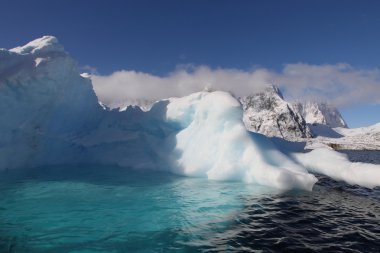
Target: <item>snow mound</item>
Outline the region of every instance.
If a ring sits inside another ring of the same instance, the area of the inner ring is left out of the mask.
[[[58,43],[58,40],[53,36],[44,36],[41,38],[39,38],[28,43],[26,45],[17,47],[9,50],[11,52],[12,52],[25,55],[26,54],[39,54],[53,52],[64,52],[64,49],[62,45]]]

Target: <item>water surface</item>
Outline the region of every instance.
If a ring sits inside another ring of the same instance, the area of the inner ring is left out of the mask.
[[[9,171],[0,173],[0,252],[222,252],[280,252],[377,252],[380,247],[380,189],[371,190],[338,182],[319,176],[319,181],[312,192],[282,192],[269,188],[235,182],[219,182],[202,179],[181,177],[165,173],[142,171],[138,172],[114,167],[86,167],[76,167],[42,168],[25,171]],[[362,161],[367,159],[375,163],[380,162],[380,153],[348,152],[351,160]]]

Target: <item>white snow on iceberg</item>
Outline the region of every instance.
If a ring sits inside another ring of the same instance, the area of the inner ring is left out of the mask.
[[[358,185],[369,188],[373,188],[380,185],[380,166],[372,164],[356,162],[350,162],[345,154],[339,153],[329,148],[318,148],[308,153],[302,154],[294,154],[294,156],[298,162],[306,167],[309,171],[325,175],[337,181],[344,181],[349,184],[354,185]]]
[[[179,123],[182,128],[175,135],[175,148],[171,156],[175,163],[172,166],[175,172],[192,176],[203,176],[215,180],[235,180],[266,185],[282,189],[288,189],[295,188],[311,190],[317,179],[303,168],[281,153],[269,142],[267,138],[263,138],[256,134],[251,135],[246,129],[242,121],[243,112],[239,102],[229,94],[225,92],[199,92],[186,97],[171,100],[167,107],[167,120]]]

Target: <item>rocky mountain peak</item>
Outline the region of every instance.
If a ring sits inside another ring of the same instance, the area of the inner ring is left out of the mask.
[[[311,102],[310,101],[301,103],[300,102],[292,104],[295,111],[302,115],[307,123],[313,125],[325,125],[332,128],[341,127],[348,128],[347,124],[341,115],[337,108],[327,103],[319,102]]]
[[[304,119],[301,114],[293,110],[292,105],[284,100],[281,91],[277,86],[271,85],[262,91],[239,99],[243,107],[244,113],[243,120],[248,130],[255,132],[261,133],[268,136],[275,137],[279,137],[290,140],[301,138],[307,138],[312,137],[312,134]]]

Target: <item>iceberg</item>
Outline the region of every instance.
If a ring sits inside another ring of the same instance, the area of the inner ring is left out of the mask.
[[[336,153],[314,153],[290,155],[283,153],[265,136],[247,131],[242,120],[243,111],[239,102],[230,93],[218,91],[210,92],[203,91],[180,98],[171,98],[156,102],[149,111],[144,111],[137,107],[130,106],[122,111],[109,109],[99,103],[88,76],[79,74],[76,62],[66,53],[55,37],[45,36],[23,46],[8,50],[0,49],[0,114],[2,118],[0,125],[0,170],[45,166],[82,164],[109,165],[139,169],[162,170],[186,176],[203,177],[213,180],[232,180],[263,185],[285,190],[296,189],[311,190],[318,179],[310,172],[324,173],[336,179],[369,187],[380,186],[379,179],[370,182],[337,176],[328,170],[346,173],[345,167],[351,165],[348,161],[341,164],[337,171],[334,165],[326,163],[322,169],[314,166],[322,156],[333,154],[334,158],[328,160],[335,162]],[[379,166],[373,165],[366,173],[365,178],[378,174]],[[354,167],[362,168],[371,165],[355,164]],[[358,178],[363,176],[356,172],[353,177]]]
[[[216,180],[236,180],[251,183],[256,183],[283,189],[297,188],[311,190],[317,179],[303,168],[284,155],[273,146],[268,139],[257,134],[250,134],[246,129],[242,120],[243,113],[240,103],[228,93],[219,91],[213,92],[200,92],[182,98],[172,99],[168,105],[166,116],[168,121],[177,123],[180,127],[174,137],[176,145],[171,153],[172,167],[175,173],[193,176],[201,176]]]
[[[380,166],[378,165],[356,162],[350,162],[345,154],[339,153],[329,148],[318,148],[306,154],[294,154],[294,156],[298,162],[307,168],[310,172],[322,174],[338,181],[344,181],[349,184],[354,185],[359,185],[368,188],[374,188],[380,185]]]

